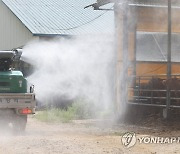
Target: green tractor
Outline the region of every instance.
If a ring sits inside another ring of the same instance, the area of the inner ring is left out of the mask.
[[[27,119],[27,115],[30,114],[34,114],[36,105],[34,90],[34,86],[29,86],[29,90],[28,88],[28,84],[21,71],[16,69],[15,66],[20,59],[21,53],[17,51],[19,50],[16,50],[12,51],[0,51],[0,122],[0,126],[5,126],[10,127],[10,122],[13,129],[13,130],[20,131],[24,131],[26,127]]]

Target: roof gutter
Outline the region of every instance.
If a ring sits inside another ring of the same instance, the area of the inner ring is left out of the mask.
[[[136,7],[148,7],[161,8],[165,7],[163,8],[168,8],[168,7],[164,1],[163,0],[159,3],[155,4],[157,3],[150,3],[154,1],[152,0],[153,1],[149,0],[149,2],[148,4],[146,0],[142,1],[144,0],[129,0],[130,3],[128,4],[133,7],[133,6]],[[89,5],[85,7],[84,6],[84,10],[86,8],[93,7],[94,10],[109,10],[107,9],[100,8],[100,7],[109,3],[114,3],[118,4],[121,3],[125,3],[121,0],[97,0],[97,2]],[[180,7],[180,5],[176,6],[178,5],[172,5],[172,8],[175,9],[179,9]],[[177,1],[179,0],[174,0]],[[112,8],[111,10],[113,10]],[[158,3],[158,0],[157,1]]]
[[[38,33],[34,33],[33,36],[47,37],[72,37],[72,35],[62,34],[48,34]]]

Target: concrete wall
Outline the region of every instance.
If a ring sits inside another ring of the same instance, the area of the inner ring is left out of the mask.
[[[33,36],[32,34],[18,18],[12,13],[4,3],[0,0],[0,50],[11,50],[11,49],[19,47],[24,45],[29,41],[33,39],[38,39],[38,38]]]

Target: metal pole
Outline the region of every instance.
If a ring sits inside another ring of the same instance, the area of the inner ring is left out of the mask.
[[[115,39],[116,37],[115,45],[116,61],[116,68],[115,85],[115,103],[114,108],[118,118],[119,118],[120,110],[122,108],[121,105],[121,91],[120,86],[121,88],[120,81],[122,62],[122,48],[123,40],[122,42],[123,34],[123,28],[122,30],[123,24],[123,18],[122,9],[121,11],[120,7],[117,2],[116,2],[114,6],[115,23]]]
[[[167,80],[170,80],[171,78],[171,0],[168,0],[168,46],[167,61]],[[167,86],[167,99],[166,105],[167,113],[170,105],[170,88],[168,83]]]
[[[127,102],[127,98],[128,96],[127,97],[128,88],[127,90],[128,84],[128,64],[129,66],[128,57],[128,15],[127,17],[128,11],[128,3],[126,3],[124,4],[123,19],[123,55],[122,53],[123,61],[122,75],[121,88],[121,102],[124,107],[125,108],[126,108]]]
[[[115,19],[114,17],[115,28],[114,26],[115,30],[115,47],[116,59],[116,63],[115,78],[115,91],[114,104],[115,102],[114,106],[114,110],[117,115],[119,111],[119,98],[120,100],[119,92],[119,75],[120,77],[118,63],[119,62],[118,59],[119,61],[118,56],[118,31],[119,33],[117,26],[118,28],[118,5],[116,2],[114,5],[114,13]]]
[[[134,57],[133,62],[134,60],[134,64],[133,68],[134,66],[133,71],[133,78],[134,82],[133,80],[134,84],[134,89],[136,85],[136,62],[137,62],[136,58],[137,44],[137,25],[135,25],[134,30]]]

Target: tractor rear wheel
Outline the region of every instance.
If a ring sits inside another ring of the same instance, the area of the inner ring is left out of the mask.
[[[16,115],[13,123],[13,129],[14,131],[19,133],[24,132],[26,127],[27,121],[27,115]]]

